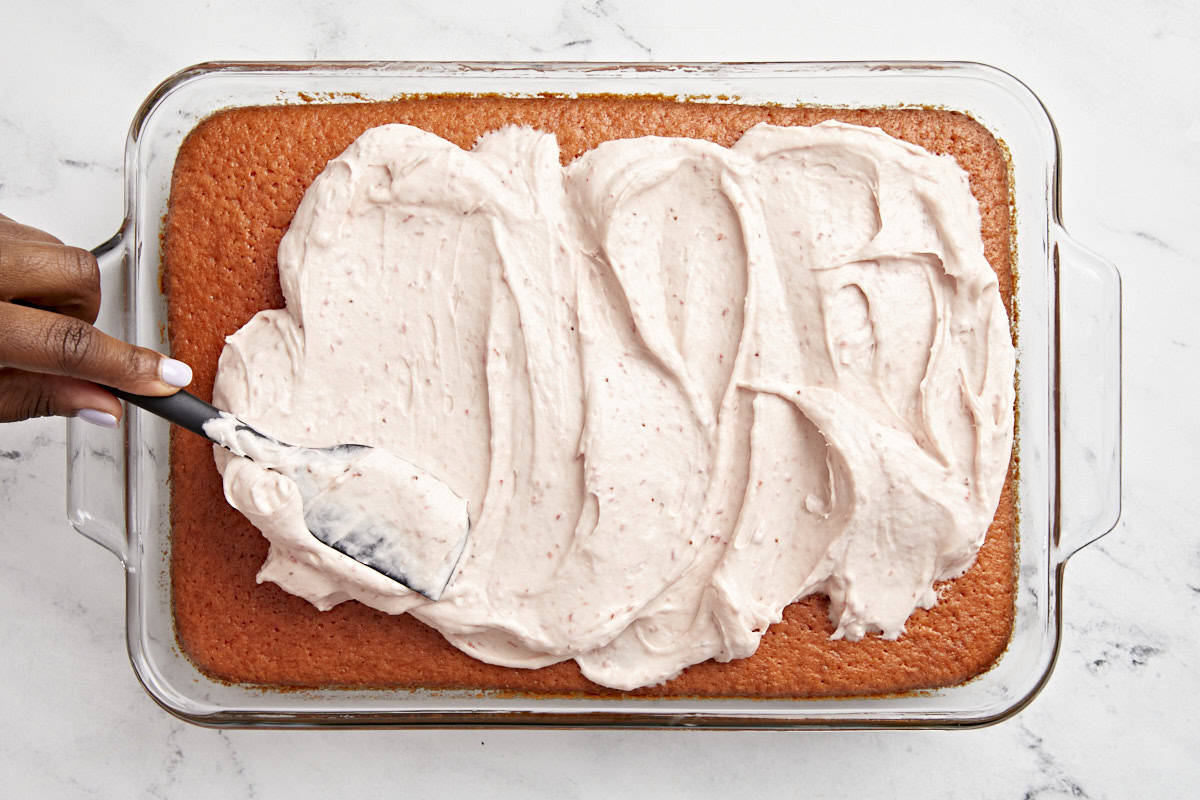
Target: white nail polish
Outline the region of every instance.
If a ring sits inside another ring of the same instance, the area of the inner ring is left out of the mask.
[[[169,358],[162,358],[159,364],[159,377],[166,383],[175,387],[184,387],[191,383],[193,375],[192,369],[184,362]]]
[[[76,417],[92,424],[106,428],[116,428],[118,424],[117,418],[112,414],[94,409],[87,408],[79,410],[76,414]]]

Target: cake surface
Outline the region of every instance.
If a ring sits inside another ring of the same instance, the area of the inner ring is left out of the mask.
[[[222,341],[261,309],[281,306],[275,260],[277,246],[305,189],[321,169],[367,128],[389,122],[411,123],[468,148],[483,133],[507,124],[522,124],[557,134],[564,163],[603,140],[652,134],[704,138],[728,146],[754,123],[812,124],[828,117],[881,128],[936,153],[951,153],[968,173],[981,209],[985,251],[1006,302],[1011,292],[1007,172],[1001,149],[985,130],[964,116],[938,111],[841,111],[690,104],[639,98],[516,99],[426,98],[382,104],[241,109],[216,115],[191,133],[177,161],[166,234],[165,277],[173,351],[196,368],[195,391],[208,395]],[[172,581],[178,632],[183,648],[205,672],[222,679],[284,685],[382,685],[476,688],[543,693],[604,692],[585,680],[570,661],[534,671],[505,669],[473,661],[408,616],[393,617],[350,602],[323,613],[271,586],[254,583],[267,546],[254,528],[225,503],[209,446],[198,438],[172,433]],[[914,613],[901,640],[833,641],[823,599],[809,598],[788,608],[783,622],[771,628],[754,657],[725,664],[703,663],[663,686],[638,691],[645,694],[783,696],[893,692],[956,683],[984,670],[1006,645],[1012,620],[1014,517],[1010,480],[978,562],[964,577],[944,585],[938,606]]]

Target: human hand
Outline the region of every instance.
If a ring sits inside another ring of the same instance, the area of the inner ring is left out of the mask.
[[[115,427],[123,413],[120,401],[92,380],[136,394],[161,396],[171,394],[191,382],[191,369],[184,363],[111,337],[92,327],[100,308],[100,276],[95,258],[86,250],[67,246],[49,234],[18,223],[0,213],[0,423],[50,415],[75,416],[106,427]]]

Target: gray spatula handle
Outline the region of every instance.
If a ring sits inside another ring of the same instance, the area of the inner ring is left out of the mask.
[[[103,387],[123,400],[208,439],[202,427],[208,421],[219,418],[221,412],[211,405],[183,390],[167,396],[146,396],[128,393],[108,386]]]

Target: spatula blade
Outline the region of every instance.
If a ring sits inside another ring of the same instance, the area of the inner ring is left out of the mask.
[[[349,461],[344,472],[304,500],[305,523],[313,535],[328,546],[435,601],[441,597],[456,568],[469,536],[468,504],[440,480],[384,450],[363,447],[363,453]]]

